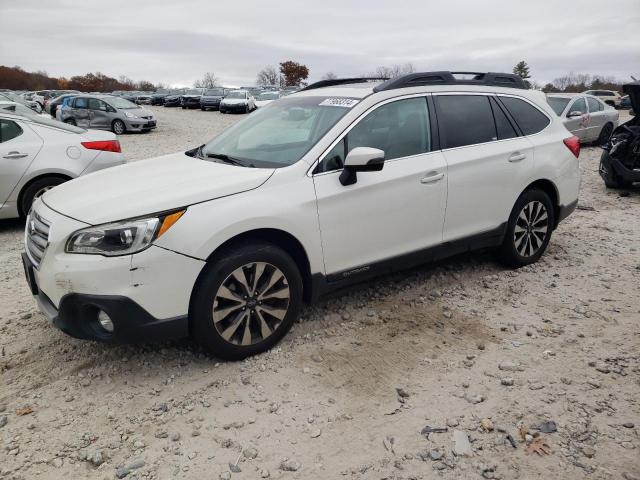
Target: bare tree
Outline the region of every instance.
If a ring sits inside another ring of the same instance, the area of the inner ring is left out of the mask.
[[[213,72],[207,72],[201,80],[196,80],[194,83],[194,87],[199,88],[212,88],[217,86],[219,81]]]
[[[281,81],[280,74],[276,68],[276,67],[268,65],[270,66],[265,66],[262,70],[258,72],[256,80],[257,85],[264,86],[280,85]]]
[[[334,80],[338,78],[336,74],[332,72],[328,72],[320,79],[323,80]]]
[[[380,78],[395,78],[407,74],[415,72],[415,66],[409,62],[404,64],[396,64],[389,66],[380,66],[376,68],[374,72],[369,74],[369,76]]]

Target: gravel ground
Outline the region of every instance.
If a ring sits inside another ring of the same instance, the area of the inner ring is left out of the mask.
[[[379,279],[330,297],[304,311],[302,320],[275,350],[242,362],[226,363],[206,356],[188,341],[158,345],[112,346],[74,340],[55,330],[36,310],[25,283],[19,259],[23,226],[19,221],[0,222],[0,453],[0,478],[149,479],[320,479],[543,478],[640,479],[640,245],[640,188],[629,192],[607,191],[596,172],[600,150],[591,146],[581,153],[584,175],[579,209],[555,231],[548,251],[539,263],[516,271],[504,269],[487,253],[476,253]],[[149,134],[123,136],[121,141],[130,160],[197,146],[242,116],[159,108],[159,129]]]

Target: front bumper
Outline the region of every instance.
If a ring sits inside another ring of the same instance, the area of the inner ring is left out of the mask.
[[[219,104],[219,109],[226,112],[242,112],[242,113],[246,112],[247,106],[247,104],[231,104],[233,105],[225,104]]]
[[[169,107],[180,106],[181,102],[180,103],[180,99],[165,99],[164,101],[164,105],[165,107]]]
[[[124,121],[127,131],[134,131],[132,132],[140,131],[144,131],[151,130],[157,128],[157,123],[155,118],[151,120],[139,118],[125,118]]]
[[[87,225],[54,212],[38,198],[33,209],[50,224],[49,242],[38,268],[27,255],[23,255],[26,277],[40,310],[58,328],[74,337],[119,342],[151,340],[183,337],[189,332],[187,318],[191,295],[197,278],[206,263],[154,245],[137,254],[117,257],[105,257],[98,255],[67,254],[63,250],[69,234]],[[98,325],[97,314],[101,310],[108,314],[115,326],[113,334],[109,334]]]
[[[601,157],[599,173],[602,178],[605,178],[607,170],[611,171],[622,180],[626,182],[640,182],[640,170],[636,169],[631,169],[626,166],[618,159],[610,155],[608,151],[604,151]]]
[[[212,100],[206,99],[207,100],[204,99],[200,101],[200,106],[206,108],[219,108],[221,101],[221,99],[210,99]]]

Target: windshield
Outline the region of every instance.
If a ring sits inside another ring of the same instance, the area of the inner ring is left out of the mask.
[[[117,109],[136,109],[141,107],[124,98],[118,97],[102,97],[103,101],[104,100],[112,106]]]
[[[202,91],[198,89],[189,89],[183,94],[186,95],[201,95],[202,93]]]
[[[570,98],[556,97],[547,97],[547,101],[556,114],[560,116],[566,107],[570,100]]]
[[[275,92],[265,92],[267,93],[262,93],[255,99],[259,101],[268,100],[275,100],[279,98],[279,93]]]
[[[282,167],[294,164],[304,156],[350,108],[335,106],[336,102],[327,101],[328,97],[317,97],[288,97],[272,104],[268,108],[260,109],[224,132],[203,147],[201,153],[204,158],[226,157],[246,166],[265,167]]]
[[[224,90],[221,88],[217,89],[209,89],[205,91],[204,95],[211,96],[221,96],[224,94]]]
[[[233,91],[229,93],[225,98],[238,99],[245,99],[246,97],[246,92],[242,91]]]

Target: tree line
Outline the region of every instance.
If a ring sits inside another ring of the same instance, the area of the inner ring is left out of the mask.
[[[69,78],[61,77],[51,77],[45,71],[28,72],[17,66],[12,67],[0,66],[0,88],[15,90],[27,90],[31,91],[42,90],[76,90],[86,92],[96,91],[103,92],[109,92],[117,90],[130,90],[153,91],[163,86],[145,80],[139,81],[134,81],[125,76],[121,76],[117,79],[98,72],[74,76]]]

